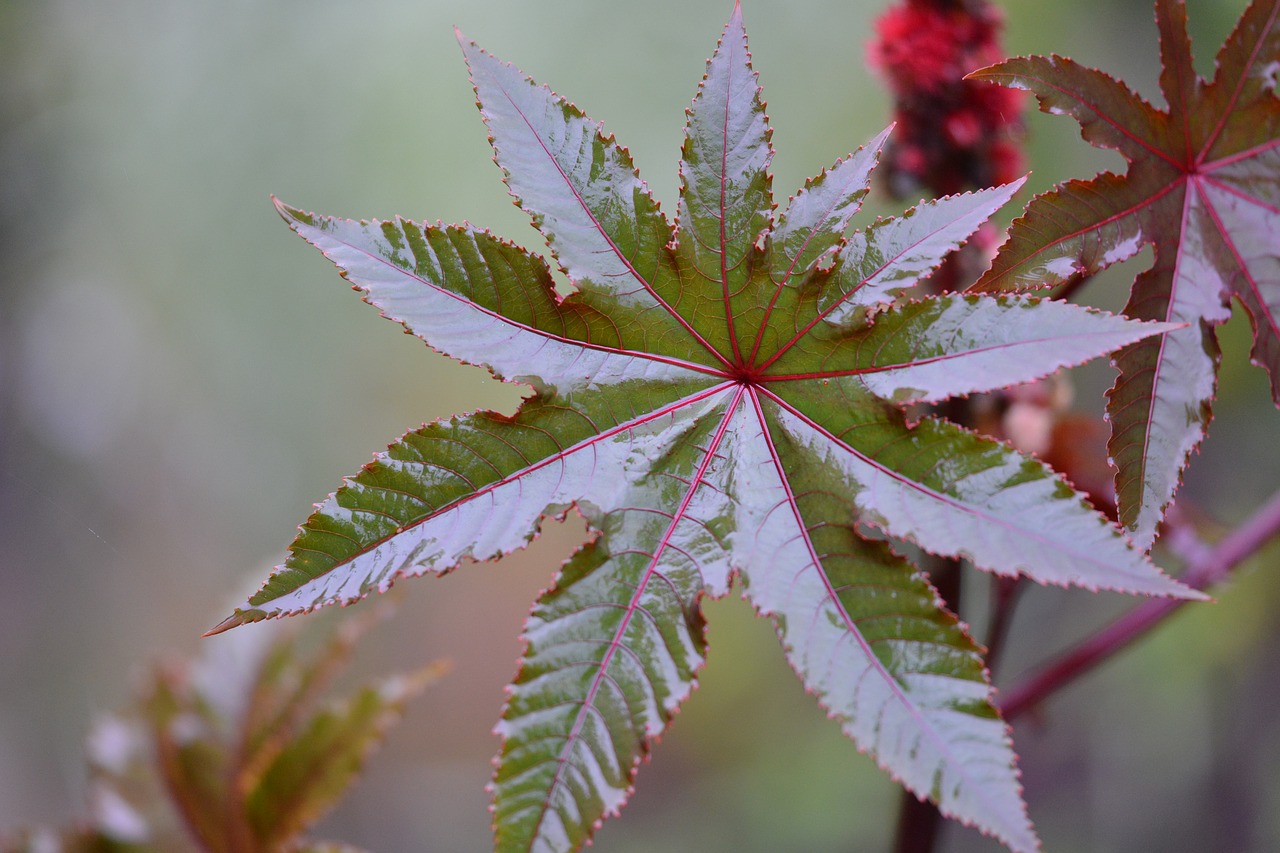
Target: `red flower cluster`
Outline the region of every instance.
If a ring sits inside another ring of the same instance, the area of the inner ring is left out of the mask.
[[[1022,172],[1022,155],[1017,141],[1022,131],[1023,93],[984,83],[962,80],[965,74],[1005,58],[999,43],[1002,16],[985,0],[906,0],[905,5],[890,7],[876,23],[876,37],[869,45],[869,63],[885,77],[895,97],[895,128],[887,162],[891,190],[900,197],[914,193],[921,185],[942,194],[1014,181]]]

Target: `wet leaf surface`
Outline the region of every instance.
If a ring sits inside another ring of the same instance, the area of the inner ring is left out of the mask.
[[[1025,575],[1045,583],[1158,595],[1195,596],[1160,572],[1062,479],[1037,461],[939,418],[909,422],[901,405],[996,388],[1037,378],[1172,328],[1018,295],[903,296],[1013,195],[1016,185],[936,200],[848,235],[885,135],[826,169],[776,213],[770,178],[771,134],[736,9],[689,111],[675,224],[649,194],[628,154],[577,108],[459,36],[509,190],[547,239],[548,260],[470,226],[334,219],[278,204],[289,226],[328,257],[372,305],[441,352],[535,390],[513,417],[478,411],[411,430],[320,504],[264,587],[215,630],[362,598],[407,575],[446,574],[467,561],[495,559],[527,544],[545,519],[577,511],[593,532],[534,605],[525,630],[527,648],[498,727],[504,741],[493,780],[498,850],[575,850],[627,800],[641,759],[690,693],[707,651],[700,601],[737,587],[777,628],[790,662],[810,691],[856,742],[908,788],[1018,851],[1038,847],[1022,801],[1009,734],[994,708],[979,649],[919,571],[869,531],[1005,575]],[[564,297],[553,287],[549,261],[565,272],[575,289]]]

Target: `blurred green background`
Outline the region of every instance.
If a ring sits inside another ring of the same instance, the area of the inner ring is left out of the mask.
[[[122,704],[147,660],[195,651],[236,595],[262,580],[311,506],[391,439],[424,420],[483,407],[513,408],[520,393],[437,356],[360,304],[323,258],[286,230],[267,195],[332,215],[472,221],[538,250],[542,244],[499,183],[451,25],[584,107],[630,148],[656,195],[673,211],[683,114],[731,6],[730,0],[648,0],[644,3],[488,0],[207,2],[4,0],[0,4],[0,729],[0,834],[21,824],[61,822],[83,811],[82,739],[96,714]],[[1209,605],[1190,608],[1126,656],[1066,691],[1015,730],[1031,814],[1051,851],[1280,850],[1280,644],[1273,614],[1280,599],[1273,549]],[[597,836],[600,850],[878,850],[888,845],[898,798],[892,783],[829,724],[785,666],[770,629],[736,599],[708,605],[712,650],[701,686],[640,775],[632,805]],[[438,579],[408,580],[400,618],[370,638],[361,665],[370,674],[451,657],[455,672],[418,702],[351,797],[323,824],[322,834],[375,850],[476,851],[489,844],[486,783],[497,741],[490,733],[520,650],[517,634],[528,604],[583,533],[577,523],[554,526],[527,552]],[[780,198],[888,123],[888,101],[865,67],[864,47],[881,2],[747,0],[745,15],[774,127],[776,190]],[[1279,423],[1260,371],[1247,365],[1247,327],[1230,324],[1217,422],[1184,487],[1185,499],[1227,524],[1242,518],[1280,483]],[[1058,52],[1119,74],[1154,98],[1156,47],[1149,0],[1021,0],[1007,3],[1009,53]],[[1009,680],[1120,611],[1124,597],[1037,589],[1026,596],[997,682]],[[1082,144],[1071,121],[1031,117],[1033,188],[1121,163]],[[1190,10],[1202,54],[1227,34],[1244,2],[1200,0]],[[1085,293],[1098,304],[1120,306],[1132,265]],[[1097,409],[1110,375],[1098,366],[1078,381],[1080,402]],[[996,850],[973,831],[950,826],[945,850]]]

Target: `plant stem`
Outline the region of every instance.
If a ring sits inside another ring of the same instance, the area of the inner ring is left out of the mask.
[[[999,576],[994,578],[993,605],[991,621],[988,629],[986,642],[987,652],[985,658],[987,668],[993,677],[1000,657],[1020,592],[1023,587],[1021,576],[1012,578]]]
[[[1012,719],[1038,704],[1051,694],[1127,646],[1186,604],[1188,600],[1163,598],[1148,600],[1048,664],[1037,673],[1011,687],[998,704],[1006,720]],[[1240,564],[1280,532],[1280,491],[1247,520],[1209,549],[1191,559],[1180,580],[1188,586],[1201,590],[1223,580]]]
[[[918,799],[909,791],[903,789],[900,794],[900,802],[895,842],[893,849],[895,853],[931,853],[934,848],[942,821],[940,813],[931,801]]]
[[[1093,279],[1093,275],[1081,273],[1056,286],[1047,297],[1057,300],[1068,301],[1081,289]]]

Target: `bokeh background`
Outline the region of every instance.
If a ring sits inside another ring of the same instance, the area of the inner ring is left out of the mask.
[[[83,811],[82,740],[96,715],[123,704],[148,660],[195,652],[234,597],[264,577],[311,506],[404,429],[457,411],[515,407],[520,392],[437,356],[359,303],[329,265],[278,221],[267,195],[333,215],[474,221],[536,249],[541,243],[499,183],[451,25],[578,103],[630,147],[655,193],[673,210],[683,116],[731,1],[447,0],[112,1],[2,0],[0,10],[0,830],[67,820]],[[1275,549],[1254,561],[1214,604],[1189,608],[1122,658],[1084,679],[1015,727],[1030,809],[1050,851],[1280,850],[1280,651],[1274,614],[1280,601]],[[642,772],[632,805],[598,834],[600,850],[882,850],[889,844],[897,802],[895,786],[827,722],[786,667],[770,629],[735,599],[708,605],[712,648],[701,686]],[[405,583],[400,617],[368,640],[357,667],[371,674],[450,657],[455,671],[418,701],[359,786],[323,825],[321,834],[375,850],[477,851],[488,845],[487,782],[503,685],[512,676],[526,607],[583,532],[568,522],[504,562]],[[865,67],[865,46],[879,1],[749,0],[744,12],[774,125],[776,190],[781,197],[888,123],[887,97]],[[1228,327],[1219,416],[1183,490],[1187,501],[1227,525],[1242,518],[1280,483],[1279,424],[1260,370],[1247,366],[1247,328],[1237,320]],[[1155,99],[1156,38],[1148,0],[1007,1],[1009,53],[1058,52],[1117,73]],[[1035,589],[1024,600],[998,680],[1003,684],[1120,612],[1124,597]],[[1082,144],[1071,121],[1030,118],[1033,189],[1121,163]],[[1243,0],[1191,2],[1203,68],[1245,4]],[[1080,404],[1097,409],[1109,378],[1104,364],[1078,377]],[[1090,302],[1117,307],[1133,265],[1085,292]],[[996,850],[970,829],[947,827],[945,850]],[[982,581],[968,586],[980,612]]]

